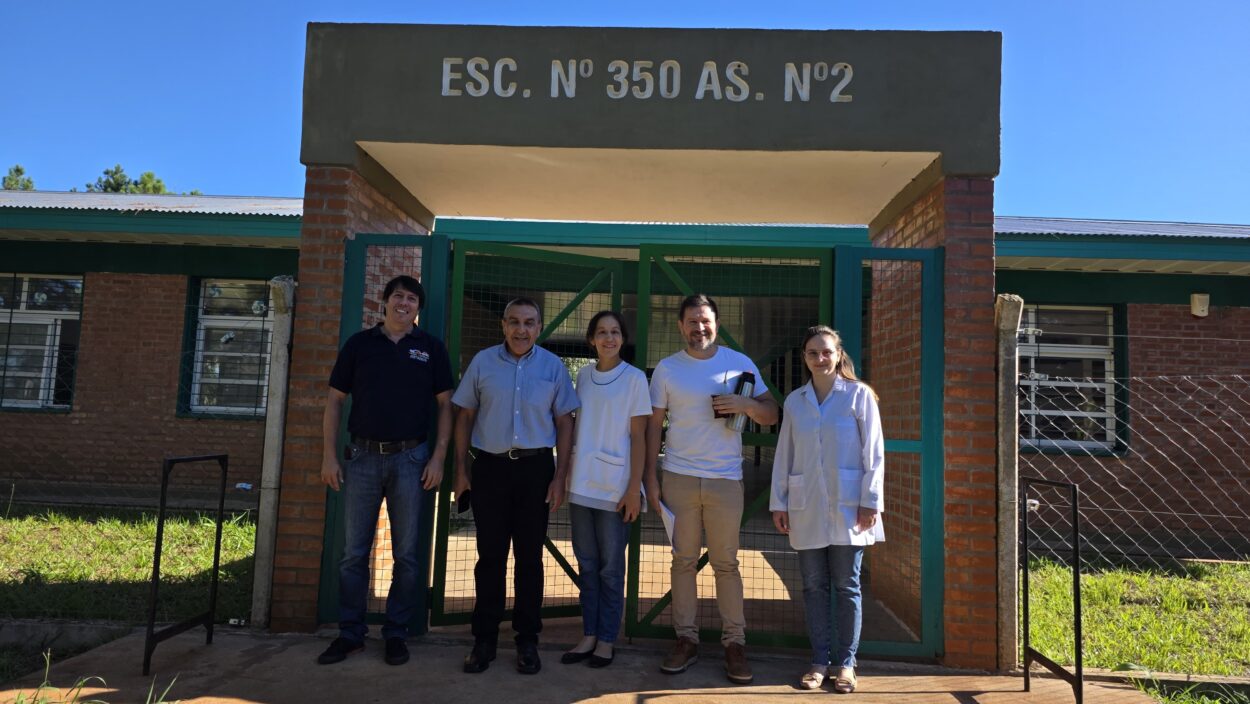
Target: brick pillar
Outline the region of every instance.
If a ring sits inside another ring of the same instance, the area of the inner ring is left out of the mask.
[[[987,178],[947,177],[907,206],[887,225],[871,235],[875,247],[945,247],[944,324],[945,369],[944,384],[944,617],[944,661],[947,665],[993,669],[996,665],[996,426],[994,299],[993,179]]]
[[[352,169],[310,166],[307,170],[291,357],[287,421],[285,436],[270,628],[276,631],[310,631],[317,626],[316,611],[324,530],[326,489],[320,480],[322,449],[321,423],[329,375],[338,350],[344,263],[344,241],[356,233],[399,234],[429,234],[424,228]]]

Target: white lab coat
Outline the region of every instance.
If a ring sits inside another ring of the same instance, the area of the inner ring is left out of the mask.
[[[880,516],[871,530],[855,531],[859,506],[883,512],[884,443],[878,407],[870,389],[864,384],[839,377],[823,403],[818,403],[811,382],[787,395],[773,466],[770,511],[788,511],[791,546],[797,550],[817,549],[833,545],[869,545],[885,539]]]

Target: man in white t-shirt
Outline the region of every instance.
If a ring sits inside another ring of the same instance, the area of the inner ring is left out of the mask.
[[[741,433],[727,426],[727,419],[741,412],[760,425],[773,425],[780,414],[756,365],[744,354],[716,344],[718,313],[716,303],[704,294],[685,297],[678,310],[678,327],[687,348],[660,361],[652,376],[650,391],[653,412],[648,424],[645,481],[649,498],[658,512],[661,487],[656,469],[662,427],[666,414],[669,422],[663,465],[663,501],[674,514],[673,557],[671,570],[672,614],[678,640],[661,665],[661,671],[672,675],[684,671],[697,660],[698,645],[696,577],[704,530],[715,580],[727,676],[734,683],[747,684],[754,679],[745,655],[745,625],[742,582],[737,555],[743,506]],[[750,396],[734,394],[739,379],[745,372],[753,375],[756,383]]]

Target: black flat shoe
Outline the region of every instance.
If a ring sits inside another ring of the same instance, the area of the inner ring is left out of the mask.
[[[561,656],[560,662],[563,664],[574,664],[582,662],[592,658],[593,654],[593,650],[589,651],[581,652],[566,651]]]
[[[463,667],[463,671],[467,673],[474,674],[480,673],[486,670],[489,666],[490,662],[496,658],[496,648],[494,644],[479,642],[474,645],[472,650],[465,658]]]
[[[516,670],[522,674],[537,674],[541,669],[541,660],[539,656],[536,643],[531,642],[517,643]]]
[[[351,655],[363,651],[365,646],[363,642],[350,640],[343,637],[338,637],[333,640],[327,649],[318,656],[317,662],[322,665],[338,663],[344,660]]]
[[[588,660],[587,665],[592,668],[603,668],[608,666],[614,661],[615,653],[614,653],[609,657],[601,657],[592,653],[592,655]]]

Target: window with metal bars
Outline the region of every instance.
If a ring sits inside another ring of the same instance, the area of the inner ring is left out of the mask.
[[[273,314],[269,299],[269,285],[264,281],[204,279],[199,284],[195,315],[195,338],[189,394],[189,410],[193,413],[262,416],[266,410]]]
[[[81,325],[83,278],[78,276],[8,273],[0,273],[0,406],[6,408],[67,409],[72,405],[74,380]]]
[[[1019,364],[1020,442],[1023,447],[1100,450],[1115,449],[1117,440],[1117,405],[1115,375],[1114,313],[1112,307],[1028,305],[1024,307],[1018,339]]]

